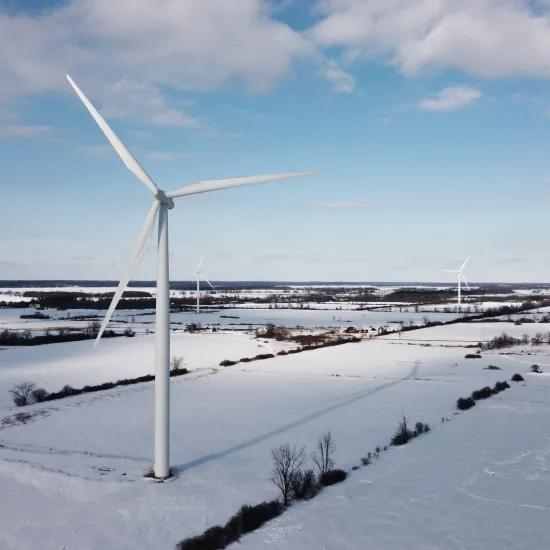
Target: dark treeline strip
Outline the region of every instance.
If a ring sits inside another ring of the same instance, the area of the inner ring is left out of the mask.
[[[448,321],[426,321],[424,324],[403,326],[400,332],[406,332],[430,327],[448,325],[471,322],[482,321],[497,316],[508,315],[520,313],[534,308],[550,306],[550,301],[547,297],[535,303],[529,301],[525,302],[519,306],[512,306],[506,305],[496,308],[491,308],[481,313],[464,317],[455,318]],[[386,335],[393,331],[381,331],[379,335]]]
[[[31,291],[26,291],[23,293],[23,297],[38,298],[46,297],[50,299],[53,299],[57,297],[62,298],[66,297],[85,298],[112,298],[114,295],[114,291],[109,291],[97,293],[91,293],[71,291],[38,291],[35,290]],[[152,297],[151,292],[126,290],[123,295],[128,298]]]
[[[88,385],[81,388],[74,388],[69,385],[64,386],[60,391],[46,394],[40,402],[50,401],[78,395],[111,389],[117,387],[131,385],[146,382],[154,381],[155,376],[151,374],[133,378],[116,380],[116,382],[108,382],[96,385]],[[170,370],[170,377],[175,377],[188,374],[188,369],[184,368],[179,368]]]
[[[336,346],[348,343],[356,343],[361,341],[361,339],[357,337],[351,337],[349,338],[342,338],[334,340],[330,340],[316,345],[308,345],[288,350],[282,350],[276,353],[277,356],[282,356],[295,354],[307,351],[310,351],[323,348]],[[238,360],[223,360],[218,364],[223,367],[233,366],[239,363],[249,363],[249,362],[274,358],[274,354],[268,353],[270,354],[260,354],[250,358],[249,357],[245,357]]]
[[[420,306],[448,302],[454,299],[455,293],[454,288],[439,289],[419,288],[400,288],[382,296],[373,288],[353,288],[345,287],[323,288],[316,287],[288,293],[288,287],[274,288],[282,293],[255,297],[254,302],[270,307],[298,304],[303,307],[310,303],[356,302],[361,303],[393,302]],[[78,291],[43,291],[35,289],[23,292],[23,297],[32,298],[32,302],[0,303],[0,307],[21,307],[38,306],[44,308],[67,309],[107,309],[113,295],[112,291],[89,293]],[[156,301],[148,291],[130,290],[125,292],[119,307],[136,310],[153,308]],[[203,296],[202,301],[204,305],[216,306],[246,303],[250,301],[250,297],[231,288],[229,294],[223,295],[208,293]],[[196,301],[194,296],[171,298],[171,305],[175,308],[192,307]],[[506,289],[484,288],[469,293],[465,290],[464,295],[482,295],[497,291],[501,294],[507,294]],[[506,301],[508,296],[493,296],[494,301]]]
[[[94,339],[98,335],[91,333],[85,333],[81,332],[75,333],[66,332],[61,332],[57,334],[47,334],[34,336],[28,331],[21,332],[8,330],[4,330],[0,332],[0,345],[9,346],[32,346],[45,344],[70,342]],[[106,330],[103,334],[103,338],[108,338],[122,336],[122,334],[118,334],[111,330]]]
[[[493,388],[486,386],[478,390],[473,391],[470,396],[465,398],[463,397],[459,398],[456,403],[456,407],[460,410],[467,410],[475,406],[476,401],[488,398],[501,392],[511,387],[510,386],[507,381],[498,381]]]

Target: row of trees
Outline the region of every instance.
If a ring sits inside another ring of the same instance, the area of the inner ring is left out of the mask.
[[[272,481],[280,491],[284,505],[288,505],[292,499],[309,499],[317,493],[321,485],[329,485],[335,476],[341,476],[338,470],[333,470],[335,462],[334,458],[336,447],[330,431],[319,437],[315,451],[311,455],[311,459],[317,471],[317,476],[312,468],[304,468],[307,459],[305,447],[299,448],[287,443],[272,451],[273,468],[272,475]]]

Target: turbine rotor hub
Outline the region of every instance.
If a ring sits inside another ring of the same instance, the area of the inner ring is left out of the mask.
[[[156,198],[158,202],[162,205],[167,207],[169,209],[173,209],[175,205],[173,199],[169,197],[168,198],[163,190],[158,190],[156,194]]]

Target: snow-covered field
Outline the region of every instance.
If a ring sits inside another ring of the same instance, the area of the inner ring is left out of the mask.
[[[503,331],[495,323],[459,324],[404,333],[420,342],[447,339],[454,347],[412,345],[394,336],[213,370],[201,369],[172,380],[172,461],[179,476],[171,482],[157,485],[141,478],[149,467],[152,448],[153,384],[148,383],[26,407],[32,419],[0,428],[0,484],[3,504],[0,519],[0,549],[149,549],[172,548],[177,541],[228,519],[243,503],[253,504],[278,496],[271,480],[270,450],[282,443],[305,445],[311,451],[319,434],[331,429],[337,445],[337,466],[348,469],[360,462],[360,457],[389,441],[403,410],[412,422],[420,420],[430,423],[433,432],[404,447],[390,450],[375,464],[352,473],[347,481],[326,491],[308,503],[294,505],[281,517],[240,542],[245,548],[466,548],[470,549],[541,548],[550,546],[548,523],[550,439],[547,428],[550,418],[549,376],[526,374],[530,363],[548,364],[549,346],[529,347],[529,357],[488,353],[481,359],[463,359],[468,350],[459,344],[478,341]],[[526,385],[519,384],[463,413],[455,415],[455,400],[484,385],[509,378],[514,371],[526,375]],[[197,359],[192,359],[193,342],[182,340],[182,355],[191,362],[200,361],[220,343],[203,334],[196,336]],[[105,341],[115,347],[128,343],[127,353],[152,356],[152,348],[146,337]],[[66,372],[54,360],[46,370],[64,380]],[[112,360],[125,357],[125,350],[110,350]],[[489,363],[500,366],[501,370],[484,370]],[[32,358],[22,368],[34,369]],[[528,351],[519,347],[504,351]],[[130,352],[131,345],[144,348]],[[443,415],[451,421],[440,424]],[[14,358],[24,349],[13,350]]]
[[[475,344],[479,342],[485,342],[504,333],[516,338],[521,338],[525,333],[531,337],[538,333],[546,333],[550,331],[550,324],[546,323],[528,323],[520,325],[516,325],[508,322],[471,322],[469,323],[460,323],[457,330],[456,325],[445,325],[405,332],[400,335],[390,335],[383,338],[398,339],[404,342],[409,341],[422,341],[431,342],[435,345],[440,341],[443,343],[454,343]]]
[[[250,326],[255,327],[269,323],[291,327],[322,328],[354,326],[360,328],[378,327],[402,322],[406,325],[411,323],[422,324],[426,318],[432,321],[448,321],[458,317],[457,313],[400,311],[368,311],[346,310],[345,311],[306,309],[231,308],[219,310],[203,310],[198,314],[192,311],[171,313],[172,328],[180,328],[189,323],[199,323],[204,326],[217,326],[236,329],[246,329]],[[12,309],[0,309],[0,329],[29,330],[52,330],[71,327],[81,329],[89,325],[89,320],[78,320],[73,317],[85,315],[103,316],[104,310],[71,310],[59,312],[54,310],[45,310],[41,312],[50,315],[51,319],[20,319],[20,315],[31,313],[32,309],[16,308]],[[130,325],[136,331],[143,332],[148,329],[154,330],[154,311],[116,310],[109,328],[123,329]]]
[[[50,392],[58,391],[66,384],[76,387],[114,381],[124,378],[131,378],[154,373],[154,335],[141,335],[134,338],[123,338],[103,339],[98,347],[93,349],[91,340],[36,346],[10,347],[0,348],[0,415],[11,402],[9,390],[15,384],[22,382],[32,382]],[[284,347],[280,344],[256,339],[248,334],[216,332],[203,334],[171,333],[171,353],[176,356],[183,357],[183,366],[190,370],[216,368],[223,359],[237,360],[243,357],[252,357],[261,353],[271,353]]]
[[[550,477],[548,466],[550,458],[548,379],[530,377],[526,386],[515,385],[498,396],[478,404],[474,409],[436,427],[429,435],[400,448],[395,448],[371,465],[351,473],[346,482],[328,489],[311,501],[294,505],[288,512],[242,540],[238,547],[248,550],[267,548],[275,550],[300,550],[306,548],[368,548],[390,550],[415,549],[462,549],[535,550],[549,547]]]

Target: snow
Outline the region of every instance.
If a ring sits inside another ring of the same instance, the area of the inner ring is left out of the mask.
[[[91,340],[34,346],[12,347],[0,348],[0,415],[11,402],[9,390],[15,384],[25,381],[32,382],[50,392],[59,390],[66,384],[76,387],[118,380],[124,378],[133,378],[154,372],[154,335],[140,335],[133,338],[106,338],[94,349]],[[176,333],[171,334],[171,354],[185,358],[183,366],[190,370],[212,368],[216,368],[223,359],[237,360],[243,357],[252,357],[261,353],[273,353],[273,345],[254,338],[248,334],[238,333],[217,333],[202,334]]]
[[[491,339],[504,333],[516,338],[521,338],[522,335],[527,334],[531,337],[540,332],[543,333],[550,331],[550,324],[542,323],[530,323],[519,325],[507,322],[470,322],[468,323],[460,323],[449,325],[445,325],[405,332],[400,335],[395,334],[384,337],[393,340],[397,339],[404,342],[409,341],[441,342],[454,343],[474,344],[491,340]]]
[[[290,327],[302,326],[309,328],[338,328],[352,325],[361,328],[377,327],[402,322],[406,325],[412,323],[423,324],[425,317],[431,321],[447,321],[457,318],[457,313],[400,311],[317,310],[277,308],[275,309],[257,308],[252,309],[230,308],[213,310],[205,309],[198,314],[192,311],[171,313],[171,328],[180,328],[190,323],[198,323],[204,326],[219,326],[225,328],[246,329],[250,326],[266,325],[270,323]],[[78,320],[73,317],[86,315],[102,317],[106,313],[102,310],[74,309],[60,312],[45,309],[42,313],[50,315],[51,319],[20,319],[20,315],[32,313],[33,309],[15,308],[13,309],[0,309],[0,329],[33,330],[53,330],[61,328],[84,328],[89,324],[90,320]],[[123,329],[129,326],[140,333],[152,328],[155,318],[153,310],[116,310],[109,327],[115,329]]]
[[[418,342],[399,341],[397,336],[343,345],[219,369],[200,369],[172,380],[172,461],[179,476],[170,483],[154,484],[140,477],[151,466],[154,384],[147,383],[25,407],[32,418],[26,422],[0,426],[0,484],[5,505],[0,516],[0,547],[9,550],[76,548],[89,549],[172,548],[177,541],[226,520],[241,506],[277,497],[270,479],[270,450],[286,441],[312,450],[318,436],[330,429],[337,443],[337,466],[349,469],[369,451],[388,442],[403,410],[412,422],[422,420],[434,427],[431,433],[402,448],[391,450],[374,465],[355,471],[345,483],[327,490],[311,502],[293,506],[284,516],[242,540],[243,547],[306,548],[544,548],[550,544],[547,520],[550,503],[546,465],[550,456],[550,441],[546,435],[550,411],[549,376],[527,374],[528,366],[495,353],[467,361],[462,343],[499,329],[499,323],[459,324],[404,333],[403,337],[419,336]],[[455,399],[482,386],[509,378],[513,372],[522,372],[528,380],[455,417]],[[152,354],[152,342],[145,337],[104,341],[114,348],[105,352],[113,364],[130,354],[134,358]],[[68,343],[41,372],[64,379],[70,364],[86,364],[79,351],[70,359]],[[196,336],[197,364],[206,365],[208,355],[229,344],[202,334]],[[193,340],[181,340],[183,356],[194,364]],[[530,348],[533,363],[549,354],[548,346]],[[21,368],[41,370],[37,355],[19,363]],[[498,364],[502,370],[484,370],[489,363]],[[25,349],[14,350],[13,361]],[[452,421],[440,424],[443,415]],[[53,345],[39,347],[46,353]]]
[[[311,502],[293,505],[287,513],[242,539],[238,547],[244,550],[262,548],[290,550],[308,548],[379,548],[384,550],[453,548],[510,550],[548,548],[550,541],[550,531],[548,527],[550,475],[548,468],[550,449],[547,426],[550,401],[545,383],[530,378],[526,387],[515,385],[498,396],[477,404],[473,409],[453,418],[451,422],[438,425],[428,434],[400,448],[393,448],[373,464],[351,473],[345,483],[327,489]]]

